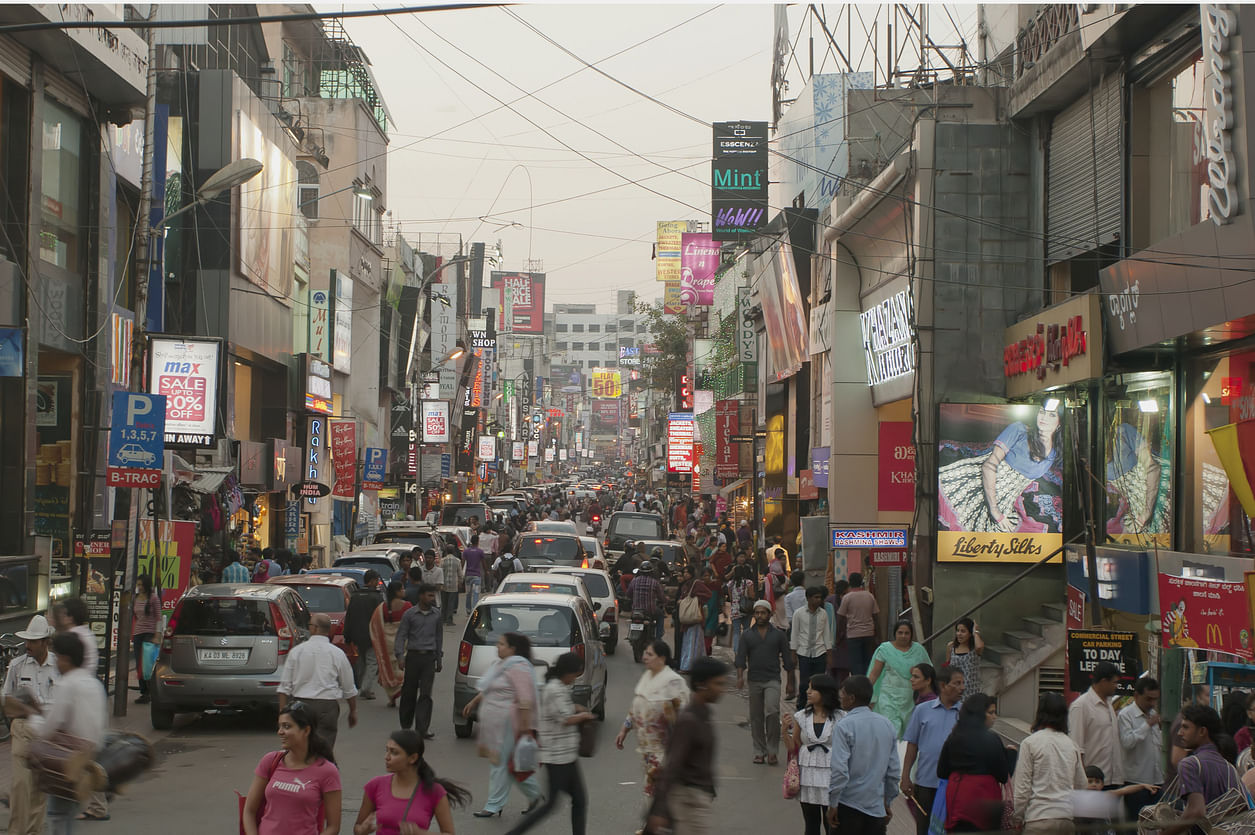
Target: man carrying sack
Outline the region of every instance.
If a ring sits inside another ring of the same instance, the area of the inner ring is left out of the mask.
[[[55,658],[49,651],[49,643],[54,631],[43,615],[34,615],[26,629],[15,634],[25,641],[26,654],[9,665],[0,693],[5,713],[10,720],[11,735],[12,777],[9,800],[10,812],[9,835],[44,835],[46,799],[37,786],[35,776],[28,767],[26,759],[32,737],[27,715],[32,705],[45,710],[51,702],[53,688],[59,676]]]

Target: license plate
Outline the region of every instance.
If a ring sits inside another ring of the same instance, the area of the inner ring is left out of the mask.
[[[197,649],[197,655],[198,661],[203,664],[232,665],[247,663],[249,653],[249,649]]]
[[[633,624],[630,626],[629,633],[630,635],[634,635],[642,632],[644,628],[644,624]]]

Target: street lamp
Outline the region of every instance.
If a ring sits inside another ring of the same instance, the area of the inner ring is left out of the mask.
[[[153,234],[166,225],[177,216],[207,203],[221,194],[252,179],[263,170],[263,162],[250,158],[245,158],[229,163],[206,179],[197,191],[195,201],[162,218],[153,228]]]

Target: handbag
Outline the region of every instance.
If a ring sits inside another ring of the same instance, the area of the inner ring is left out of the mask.
[[[153,642],[142,642],[141,646],[142,654],[141,658],[142,672],[142,676],[145,681],[149,680],[152,676],[154,666],[159,653],[159,645]]]
[[[239,814],[239,835],[245,835],[246,831],[244,825],[244,814],[247,797],[236,792],[238,800]],[[266,785],[269,785],[285,755],[284,751],[275,752],[267,779]],[[263,790],[262,798],[256,814],[258,823],[264,813],[266,805],[265,795]]]
[[[691,595],[682,599],[679,604],[678,611],[678,615],[681,625],[686,626],[694,625],[704,621],[704,617],[700,600],[695,595]]]
[[[795,799],[800,793],[800,767],[796,754],[789,754],[787,765],[782,778],[782,792],[784,799],[789,800]]]
[[[528,734],[517,738],[511,758],[511,772],[519,782],[525,780],[539,768],[539,745],[532,735]]]
[[[94,762],[96,745],[63,729],[46,738],[37,738],[31,741],[27,754],[27,762],[35,777],[35,782],[39,791],[60,798],[85,803],[93,792],[103,789],[106,781],[103,769]]]
[[[579,736],[578,747],[578,755],[581,757],[591,757],[595,755],[596,739],[596,724],[592,721],[585,721],[578,725]]]

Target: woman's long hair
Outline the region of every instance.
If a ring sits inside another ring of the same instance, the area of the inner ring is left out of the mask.
[[[424,758],[425,744],[421,735],[414,730],[405,729],[392,732],[389,739],[410,756],[417,755],[416,769],[419,781],[425,790],[430,790],[436,783],[444,789],[451,805],[456,806],[464,806],[470,802],[472,797],[471,792],[458,783],[438,777]]]
[[[532,661],[532,647],[530,639],[526,636],[520,633],[514,632],[506,632],[503,636],[507,644],[513,648],[515,655],[523,658],[530,662]]]
[[[968,735],[978,730],[986,730],[987,711],[990,705],[997,702],[995,698],[983,693],[976,693],[965,698],[962,703],[953,733]]]
[[[957,634],[957,626],[961,625],[966,627],[968,631],[968,637],[966,645],[970,650],[975,648],[975,625],[973,620],[969,617],[963,617],[956,622],[956,627],[954,641],[954,645],[956,649],[960,646]]]
[[[937,679],[937,674],[935,669],[930,663],[920,663],[911,668],[920,670],[921,675],[928,683],[928,687],[934,695],[939,696],[939,685]]]
[[[835,678],[827,674],[822,673],[813,675],[809,680],[808,687],[821,694],[821,703],[827,715],[831,717],[840,707],[839,692],[839,686]],[[808,704],[804,709],[808,714],[813,713],[813,706]]]
[[[1030,456],[1034,461],[1042,461],[1047,455],[1045,446],[1041,440],[1035,417],[1032,424],[1027,426],[1027,443]],[[1051,450],[1058,450],[1059,448],[1062,425],[1061,415],[1060,419],[1051,435]]]
[[[286,707],[279,712],[279,716],[288,715],[299,728],[309,730],[308,743],[307,764],[319,758],[335,764],[334,754],[331,745],[322,737],[318,733],[318,723],[317,716],[308,710],[299,699],[288,703]]]
[[[563,676],[575,673],[582,673],[585,666],[584,659],[574,652],[567,652],[559,656],[553,665],[548,668],[545,674],[545,681],[560,680]]]

